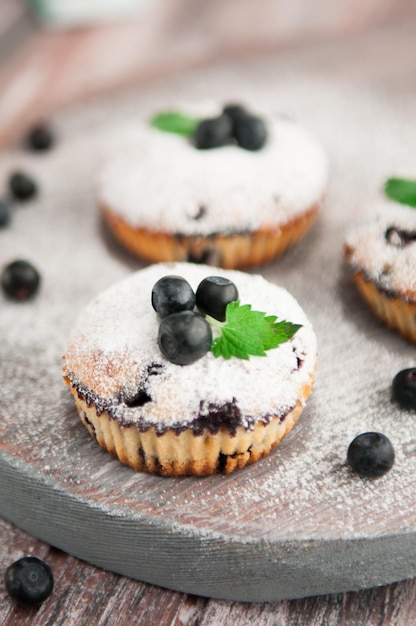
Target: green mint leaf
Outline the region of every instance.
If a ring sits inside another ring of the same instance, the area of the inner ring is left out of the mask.
[[[384,185],[385,194],[391,199],[395,201],[412,207],[416,207],[416,180],[412,180],[397,178],[389,178]]]
[[[226,320],[223,324],[219,324],[221,331],[220,336],[214,339],[211,345],[211,350],[215,357],[221,357],[228,359],[235,357],[248,360],[250,356],[266,356],[266,351],[277,347],[291,338],[301,326],[287,321],[277,321],[276,316],[267,316],[262,312],[252,310],[251,305],[241,305],[238,300],[227,304],[226,315]]]
[[[157,113],[150,121],[150,125],[162,131],[187,136],[192,136],[200,120],[192,117],[187,116],[179,112],[173,111]]]

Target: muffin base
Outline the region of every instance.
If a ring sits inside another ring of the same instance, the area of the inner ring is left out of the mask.
[[[416,343],[416,302],[408,301],[401,297],[396,295],[390,295],[378,288],[372,280],[366,280],[363,272],[359,271],[354,276],[355,282],[362,296],[376,316],[391,328],[407,339]]]
[[[133,425],[123,427],[105,411],[98,415],[94,405],[88,405],[84,400],[79,398],[75,389],[71,387],[71,391],[74,396],[77,409],[82,421],[91,435],[103,449],[123,463],[134,469],[154,474],[173,477],[189,475],[201,476],[219,473],[229,474],[259,460],[268,454],[292,429],[304,408],[305,401],[312,391],[313,381],[311,376],[311,382],[302,389],[302,393],[294,408],[282,418],[275,416],[266,424],[258,422],[252,431],[239,426],[232,435],[224,426],[215,435],[206,430],[200,435],[195,435],[189,427],[178,433],[170,429],[158,435],[151,427],[145,431],[141,431]]]
[[[119,242],[130,252],[150,262],[198,262],[230,269],[259,266],[277,258],[303,238],[310,229],[316,218],[319,204],[317,203],[298,217],[278,227],[265,227],[253,232],[205,235],[177,235],[140,228],[130,225],[106,206],[101,205],[101,211],[105,221]]]

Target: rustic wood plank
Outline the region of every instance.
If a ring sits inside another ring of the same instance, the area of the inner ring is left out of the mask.
[[[416,579],[359,592],[309,598],[303,600],[256,604],[215,601],[165,590],[119,576],[91,566],[44,544],[0,519],[0,536],[3,548],[0,554],[0,619],[3,626],[42,626],[60,624],[67,626],[113,626],[130,623],[134,616],[135,623],[159,626],[192,626],[227,625],[231,623],[237,626],[253,623],[263,626],[271,626],[275,624],[297,624],[301,626],[349,626],[356,623],[365,626],[405,626],[413,624],[416,619]],[[9,598],[4,589],[3,576],[6,567],[14,560],[26,554],[32,554],[44,559],[52,567],[55,577],[55,591],[39,610],[18,606]]]

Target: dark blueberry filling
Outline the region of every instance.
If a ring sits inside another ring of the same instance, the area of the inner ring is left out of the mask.
[[[243,229],[225,228],[224,230],[218,231],[213,231],[208,233],[198,232],[191,235],[185,234],[187,233],[177,232],[173,235],[178,242],[181,243],[191,242],[197,244],[201,239],[214,240],[218,237],[226,237],[235,236],[235,235],[248,238],[252,236],[252,232],[248,229]]]
[[[276,414],[264,414],[260,419],[256,416],[242,415],[236,399],[222,404],[206,403],[201,400],[198,413],[186,423],[179,423],[168,426],[152,421],[137,413],[132,420],[129,414],[132,409],[139,409],[153,401],[148,389],[149,377],[161,375],[165,368],[164,364],[155,361],[150,363],[145,367],[141,377],[141,385],[133,396],[122,391],[116,397],[104,398],[98,395],[79,381],[74,374],[69,374],[68,379],[71,385],[76,391],[79,398],[89,406],[94,405],[98,416],[106,411],[112,419],[118,420],[121,427],[129,427],[135,425],[142,433],[153,427],[157,434],[161,435],[167,431],[172,431],[178,434],[189,427],[197,436],[206,431],[212,434],[217,433],[224,426],[232,436],[236,433],[237,428],[241,426],[250,431],[259,420],[266,425],[274,418]],[[300,370],[304,362],[304,355],[297,352],[296,346],[292,346],[296,361],[296,365],[292,371]],[[279,416],[282,423],[294,407],[287,407]]]
[[[90,421],[85,413],[83,413],[83,418],[85,422],[88,426],[92,435],[96,438],[96,430],[94,424]]]
[[[207,212],[207,207],[201,204],[198,208],[197,212],[193,215],[192,214],[192,219],[195,220],[199,220],[206,216]]]
[[[403,247],[415,241],[416,241],[416,231],[410,231],[394,227],[390,227],[386,230],[385,237],[389,244],[398,247]]]
[[[228,457],[229,456],[222,453],[219,453],[218,460],[218,471],[220,472],[224,472],[225,469],[227,464]]]
[[[362,269],[363,278],[365,282],[374,282],[379,292],[383,294],[388,298],[392,300],[399,297],[403,299],[408,302],[413,302],[414,300],[406,297],[402,294],[396,290],[390,289],[384,284],[381,281],[382,278],[388,276],[388,272],[385,268],[380,274],[376,281],[369,273]]]
[[[390,226],[385,232],[385,237],[388,243],[393,246],[401,248],[415,241],[416,241],[416,231],[409,231],[395,227],[396,226]]]
[[[125,399],[124,402],[129,408],[141,407],[148,403],[152,401],[151,397],[144,389],[139,389],[137,393],[134,397]]]
[[[221,251],[215,240],[219,237],[224,238],[235,236],[250,238],[252,234],[247,230],[240,230],[227,228],[222,231],[215,231],[207,234],[201,233],[196,233],[189,235],[179,232],[174,234],[176,241],[188,249],[187,255],[185,260],[191,263],[213,265],[218,266],[222,265]],[[204,241],[204,245],[200,246],[202,241]]]
[[[241,426],[242,418],[241,412],[238,406],[235,397],[232,402],[226,403],[222,405],[218,405],[211,403],[207,406],[208,412],[203,412],[203,403],[200,404],[200,411],[196,419],[192,422],[191,427],[195,435],[201,435],[204,430],[208,430],[211,434],[217,433],[221,427],[225,426],[231,435],[235,435],[238,426]]]
[[[212,248],[203,248],[198,252],[190,250],[186,258],[187,262],[198,264],[216,265],[220,265],[219,256],[218,251]]]
[[[114,404],[113,400],[100,397],[94,392],[80,383],[74,380],[69,376],[70,381],[72,386],[76,389],[79,399],[85,402],[89,407],[94,404],[97,415],[99,416],[105,411],[110,411],[110,407]]]
[[[155,363],[150,363],[147,367],[147,377],[151,376],[160,375],[164,369],[164,365],[160,363],[154,362]]]
[[[304,361],[304,359],[303,359],[298,356],[296,356],[297,364],[296,370],[300,370],[303,365]]]
[[[201,402],[199,411],[195,416],[193,420],[186,423],[179,423],[168,426],[155,422],[153,423],[139,415],[135,415],[134,421],[129,418],[129,410],[139,408],[147,404],[146,398],[152,401],[146,391],[142,390],[133,398],[126,401],[122,394],[117,398],[102,398],[79,382],[73,375],[69,375],[70,384],[74,387],[79,398],[89,406],[94,404],[97,415],[101,415],[105,410],[112,419],[118,420],[121,427],[129,427],[135,425],[142,433],[153,427],[158,435],[162,435],[167,431],[172,431],[178,434],[189,428],[197,435],[201,435],[205,430],[214,435],[222,428],[226,428],[230,435],[235,435],[238,427],[242,426],[250,430],[259,420],[266,425],[273,419],[274,415],[270,414],[263,415],[260,420],[257,416],[243,416],[236,400],[219,405],[211,403],[206,406]],[[280,421],[283,422],[287,414],[294,408],[289,406],[280,416]]]
[[[252,446],[251,447],[250,445],[246,451],[241,453],[237,452],[232,454],[225,454],[220,452],[218,456],[217,467],[219,472],[222,473],[227,469],[227,465],[229,460],[231,459],[235,459],[247,453],[250,455],[251,453]]]

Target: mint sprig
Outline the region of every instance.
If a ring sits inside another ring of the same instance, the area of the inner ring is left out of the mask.
[[[416,180],[412,180],[392,177],[385,182],[384,189],[385,194],[391,199],[399,203],[407,205],[416,208]]]
[[[292,338],[301,326],[284,320],[278,322],[276,316],[266,316],[264,312],[253,311],[250,304],[241,305],[239,301],[233,301],[227,305],[225,323],[209,318],[210,323],[218,327],[221,332],[220,336],[214,339],[210,349],[215,357],[222,357],[227,360],[233,357],[248,360],[250,356],[266,356],[266,351],[275,348]]]
[[[150,121],[150,125],[162,131],[191,137],[194,133],[196,128],[200,121],[199,119],[189,116],[177,111],[167,111],[165,112],[161,112],[155,115]]]

